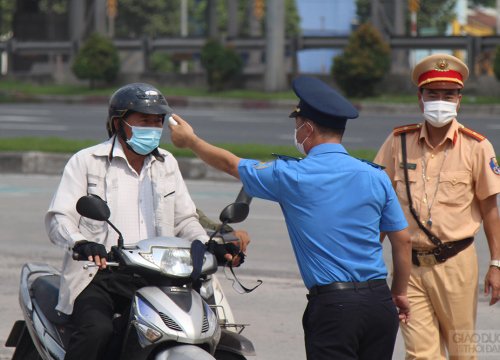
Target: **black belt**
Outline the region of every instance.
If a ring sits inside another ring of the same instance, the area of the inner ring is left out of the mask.
[[[387,283],[385,279],[376,279],[374,280],[370,280],[362,282],[335,282],[330,284],[313,286],[309,291],[309,296],[314,296],[320,294],[341,290],[348,290],[368,288],[372,288],[380,286]]]
[[[412,249],[412,263],[416,266],[431,266],[436,264],[445,262],[448,259],[456,255],[471,245],[474,239],[473,236],[465,239],[456,241],[441,243],[441,245],[435,248],[430,250],[422,251]]]

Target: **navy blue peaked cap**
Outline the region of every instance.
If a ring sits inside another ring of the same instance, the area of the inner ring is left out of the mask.
[[[344,129],[348,119],[357,118],[359,115],[357,110],[349,101],[328,85],[322,81],[316,78],[306,76],[302,76],[293,80],[292,87],[299,99],[299,103],[296,108],[290,115],[291,119],[299,116],[307,118],[323,126],[336,129]]]

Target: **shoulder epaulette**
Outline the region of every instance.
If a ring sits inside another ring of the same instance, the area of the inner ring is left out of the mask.
[[[470,129],[463,126],[461,126],[460,128],[459,126],[459,131],[480,142],[486,139],[486,137],[481,134],[480,134],[475,131]]]
[[[380,165],[362,158],[355,158],[371,166],[380,170],[381,170],[385,169],[385,166]]]
[[[399,135],[403,133],[414,132],[412,131],[420,130],[422,126],[422,124],[418,123],[419,124],[414,124],[406,125],[394,128],[393,131],[393,135],[395,136]]]
[[[299,161],[303,159],[299,157],[287,156],[289,155],[284,155],[273,153],[272,154],[273,156],[281,160],[290,160]]]

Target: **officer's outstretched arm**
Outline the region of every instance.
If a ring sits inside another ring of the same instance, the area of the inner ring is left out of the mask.
[[[171,116],[177,121],[178,125],[169,125],[171,132],[171,139],[173,144],[178,147],[191,149],[201,160],[213,167],[239,179],[238,166],[241,159],[227,150],[214,146],[206,142],[197,136],[190,125],[178,115],[175,114]]]

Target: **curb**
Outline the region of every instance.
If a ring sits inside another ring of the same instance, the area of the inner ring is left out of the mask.
[[[208,97],[169,96],[168,96],[167,101],[173,107],[208,108],[230,108],[253,109],[284,109],[289,110],[296,106],[297,100],[265,100],[239,99]],[[57,104],[108,104],[109,96],[63,95],[38,95],[34,96],[16,96],[12,102],[56,103]]]
[[[4,152],[0,154],[0,173],[55,175],[61,175],[66,164],[72,154],[61,154],[38,152]],[[176,158],[178,162],[181,173],[185,179],[196,180],[236,181],[232,176],[217,170],[207,165],[199,159],[195,158]]]

